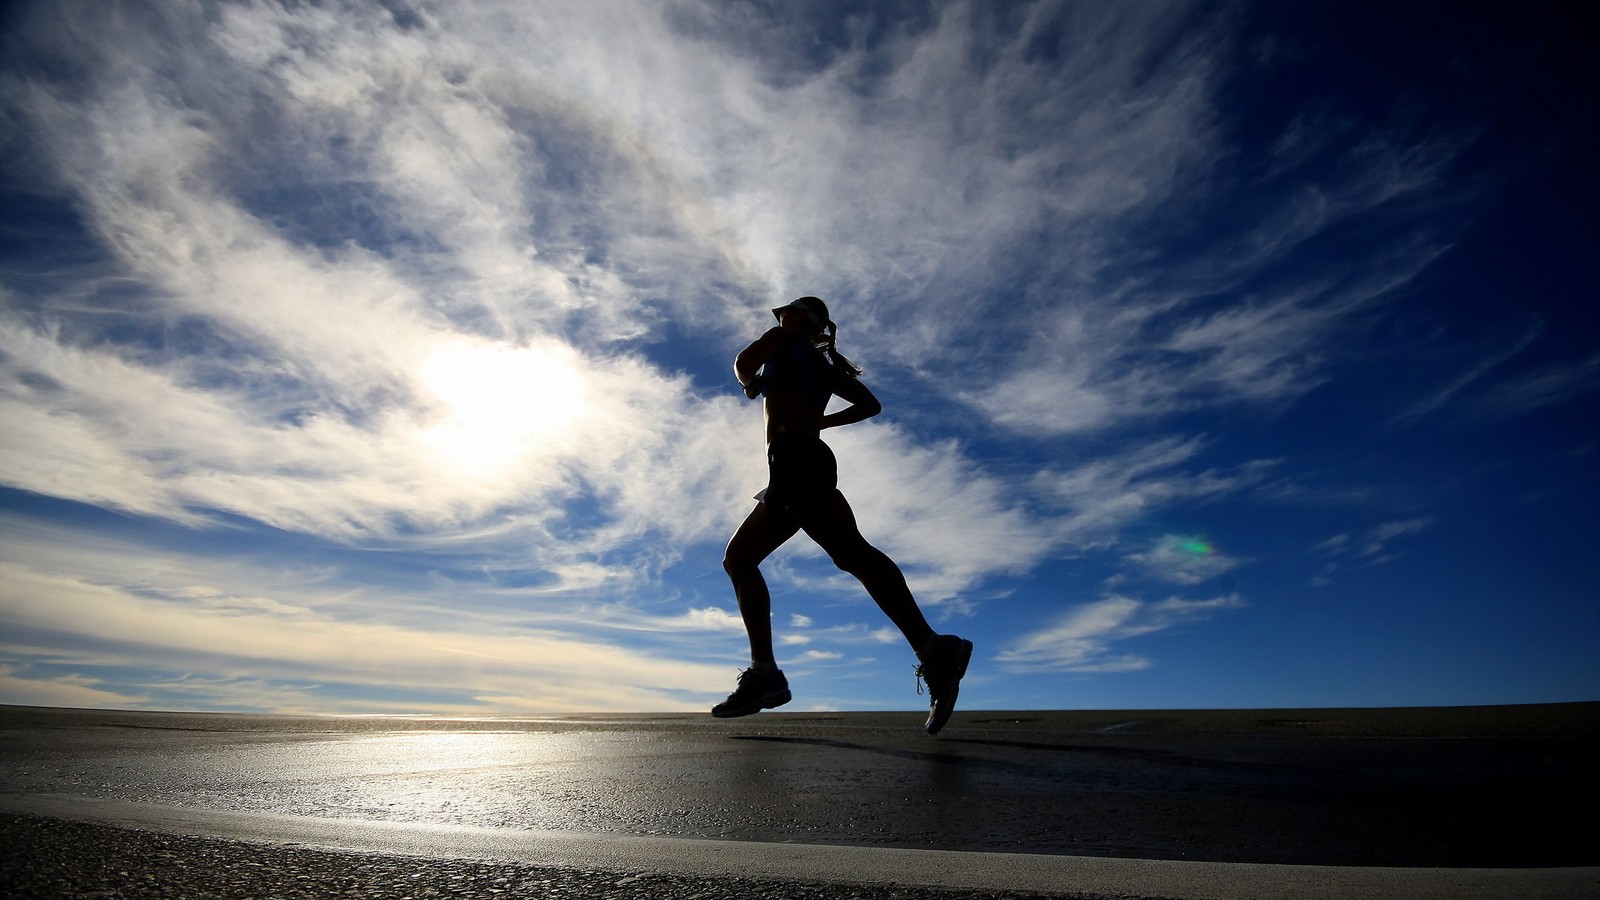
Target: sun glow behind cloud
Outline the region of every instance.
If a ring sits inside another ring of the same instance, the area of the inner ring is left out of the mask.
[[[457,476],[468,474],[487,479],[502,476],[510,466],[529,463],[528,457],[542,447],[560,442],[585,414],[589,400],[582,372],[571,350],[547,341],[538,346],[517,347],[456,339],[432,351],[422,363],[417,378],[423,387],[445,405],[446,413],[423,430],[422,440],[441,454],[445,469]]]

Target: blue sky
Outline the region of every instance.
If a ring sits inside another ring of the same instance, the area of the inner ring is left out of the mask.
[[[727,693],[747,656],[720,550],[764,480],[759,408],[737,392],[730,359],[772,321],[766,309],[803,293],[824,296],[886,413],[829,435],[865,534],[899,561],[935,626],[977,642],[963,708],[1173,708],[1514,703],[1600,699],[1600,537],[1595,66],[1555,6],[1326,3],[112,3],[10,3],[0,52],[0,703],[139,708],[465,715],[703,709]],[[802,538],[769,562],[780,654],[801,709],[917,709],[912,655],[861,591]]]

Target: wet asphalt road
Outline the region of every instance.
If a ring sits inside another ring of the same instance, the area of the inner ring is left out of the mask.
[[[938,739],[919,733],[915,714],[763,715],[727,722],[703,716],[580,716],[509,722],[0,710],[0,791],[110,798],[154,804],[346,819],[761,841],[1268,863],[1409,866],[1588,866],[1600,861],[1592,840],[1564,826],[1563,809],[1586,814],[1600,797],[1594,767],[1596,704],[1543,709],[1544,719],[1519,723],[1481,719],[1381,721],[1376,713],[1330,711],[1274,725],[1270,714],[964,714]]]
[[[1599,703],[1555,707],[1393,711],[1245,711],[1225,713],[962,713],[938,739],[920,734],[917,714],[766,714],[732,722],[691,715],[575,716],[515,721],[226,716],[0,708],[0,811],[30,798],[57,797],[233,814],[526,833],[646,836],[858,847],[934,849],[1135,859],[1394,867],[1594,867],[1599,855],[1588,831],[1568,824],[1595,807]],[[4,835],[12,852],[11,874],[47,855],[49,829],[102,827],[10,816]],[[619,882],[613,875],[560,868],[495,875],[575,879],[573,897]],[[693,880],[658,896],[723,896]],[[398,877],[369,859],[373,878]]]

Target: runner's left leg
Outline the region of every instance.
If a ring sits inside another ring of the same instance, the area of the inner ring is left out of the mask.
[[[833,489],[803,503],[792,504],[790,511],[809,537],[825,550],[839,568],[857,578],[880,608],[900,630],[914,650],[920,650],[934,634],[908,587],[902,571],[892,559],[867,541],[860,533],[853,511],[840,491]]]
[[[759,567],[760,563],[798,531],[799,526],[791,514],[761,501],[751,511],[730,540],[725,551],[723,565],[732,582],[740,612],[749,640],[753,666],[775,665],[771,625],[771,603],[769,590]]]

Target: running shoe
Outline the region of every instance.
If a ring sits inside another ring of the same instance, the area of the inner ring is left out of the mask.
[[[973,643],[953,635],[936,635],[917,654],[921,663],[916,670],[919,695],[925,680],[930,698],[930,712],[923,728],[930,735],[938,733],[944,726],[954,710],[959,690],[959,684],[968,667],[973,649]]]
[[[759,671],[753,668],[742,671],[738,677],[737,688],[727,699],[712,708],[712,715],[721,718],[742,717],[786,704],[792,699],[785,675],[778,669]]]

